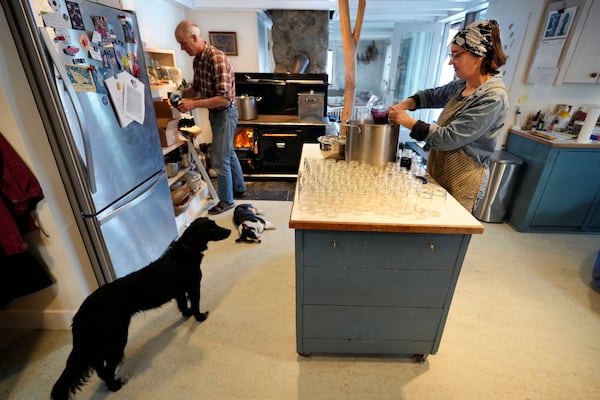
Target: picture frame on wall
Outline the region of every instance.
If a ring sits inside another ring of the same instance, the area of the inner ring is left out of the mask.
[[[543,37],[543,39],[561,39],[567,37],[573,21],[577,8],[578,7],[570,7],[570,8],[553,11],[549,13]]]
[[[238,53],[237,48],[237,43],[236,32],[209,32],[209,41],[211,45],[223,51],[226,55],[231,56],[237,56]]]

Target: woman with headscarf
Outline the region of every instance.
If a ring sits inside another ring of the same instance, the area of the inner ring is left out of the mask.
[[[390,107],[389,119],[391,123],[399,124],[411,130],[410,136],[418,141],[425,141],[431,148],[427,164],[427,172],[469,211],[473,210],[477,200],[482,198],[486,188],[489,176],[489,160],[496,147],[496,140],[501,131],[509,105],[509,96],[498,70],[507,60],[502,48],[499,27],[495,20],[473,22],[458,32],[453,39],[450,48],[450,65],[454,66],[457,79],[441,87],[419,91],[401,102]],[[431,124],[412,118],[405,110],[413,110],[421,108],[440,108],[444,108],[436,122]]]

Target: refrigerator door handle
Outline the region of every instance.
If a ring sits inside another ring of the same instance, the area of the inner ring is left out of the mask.
[[[82,165],[82,169],[86,172],[87,179],[91,192],[95,193],[97,189],[94,172],[92,152],[90,150],[91,146],[84,114],[82,108],[75,91],[64,68],[58,55],[55,50],[52,38],[50,37],[49,30],[53,28],[46,28],[40,27],[39,30],[44,41],[48,52],[68,94],[75,109],[78,122],[82,136],[83,149],[86,165]]]
[[[160,184],[161,179],[165,174],[164,172],[154,177],[154,182],[151,183],[150,186],[145,189],[143,193],[131,200],[126,202],[122,205],[114,209],[106,210],[98,215],[97,218],[100,225],[124,212],[128,209],[132,207],[141,202],[148,197],[156,186]],[[106,215],[102,215],[105,213],[106,211]]]

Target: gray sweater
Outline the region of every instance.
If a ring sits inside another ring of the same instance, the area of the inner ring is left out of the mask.
[[[465,97],[465,106],[444,126],[440,126],[434,123],[428,125],[420,120],[411,132],[411,137],[419,140],[423,140],[433,148],[445,151],[449,151],[461,148],[469,157],[481,164],[488,164],[489,157],[495,149],[497,138],[502,129],[509,106],[509,98],[508,93],[500,77],[492,77],[484,83],[471,94]],[[466,85],[465,80],[457,79],[443,86],[419,91],[411,97],[417,102],[417,108],[443,108],[448,101],[454,96],[460,96]]]

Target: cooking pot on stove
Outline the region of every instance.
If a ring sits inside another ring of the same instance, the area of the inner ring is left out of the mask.
[[[241,120],[253,120],[257,118],[257,103],[263,98],[259,97],[251,96],[244,94],[236,97],[236,101],[238,110],[238,118]]]

